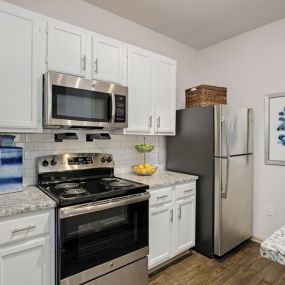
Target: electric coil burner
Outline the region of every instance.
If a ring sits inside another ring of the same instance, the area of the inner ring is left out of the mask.
[[[66,154],[43,157],[38,159],[38,172],[39,188],[57,202],[57,223],[56,227],[57,235],[56,259],[57,269],[56,285],[95,285],[99,284],[106,285],[118,285],[117,280],[124,280],[124,284],[148,285],[147,268],[149,213],[148,204],[149,195],[147,190],[149,186],[120,178],[114,176],[114,162],[111,154],[85,153],[82,154]]]

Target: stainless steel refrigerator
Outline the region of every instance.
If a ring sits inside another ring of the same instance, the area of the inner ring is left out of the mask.
[[[253,185],[253,110],[249,108],[230,108],[224,105],[216,105],[205,107],[196,107],[177,111],[176,136],[167,138],[167,158],[166,169],[174,171],[198,175],[199,179],[197,183],[196,220],[196,250],[205,255],[211,257],[215,255],[222,256],[252,236]]]

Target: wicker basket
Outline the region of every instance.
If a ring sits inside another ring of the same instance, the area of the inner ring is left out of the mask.
[[[203,106],[207,106],[219,104],[227,104],[227,88],[208,85],[199,85],[199,86],[192,88],[188,89],[185,91],[186,99],[186,108],[192,107]]]

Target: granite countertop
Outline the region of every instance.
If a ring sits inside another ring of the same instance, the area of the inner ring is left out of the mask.
[[[277,262],[283,265],[285,265],[285,225],[283,225],[283,226],[261,244],[261,255],[266,258],[275,262]]]
[[[26,186],[23,191],[5,194],[0,194],[0,217],[4,217],[18,214],[22,214],[49,208],[54,208],[57,204],[50,198],[35,186]]]
[[[159,171],[157,172],[151,176],[139,176],[135,174],[123,174],[118,176],[122,178],[130,180],[149,185],[150,188],[154,188],[162,186],[172,185],[173,184],[187,182],[194,181],[198,179],[198,176],[196,176],[185,174],[169,171]]]

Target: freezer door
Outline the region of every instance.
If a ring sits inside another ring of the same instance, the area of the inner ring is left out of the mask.
[[[228,158],[215,158],[215,225],[214,248],[215,255],[221,256],[223,255],[252,236],[252,220],[253,198],[253,155],[245,155]]]
[[[232,156],[245,154],[249,154],[253,152],[253,110],[250,108],[233,108],[223,105],[216,105],[215,108],[215,156],[220,157]]]

